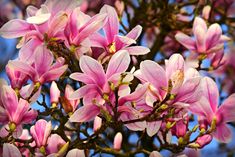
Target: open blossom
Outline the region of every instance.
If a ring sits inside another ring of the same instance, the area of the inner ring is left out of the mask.
[[[33,6],[28,6],[26,10],[29,17],[25,22],[25,20],[13,19],[8,22],[0,29],[0,33],[3,37],[8,38],[12,38],[23,37],[19,46],[20,47],[22,46],[19,53],[19,58],[26,61],[30,62],[32,56],[37,46],[43,44],[44,40],[52,39],[60,39],[64,36],[63,32],[65,27],[68,20],[68,14],[70,14],[73,9],[77,7],[79,3],[75,0],[61,1],[56,1],[48,0],[43,4],[42,4],[40,9],[38,9]]]
[[[64,31],[65,37],[64,36],[65,42],[65,44],[70,50],[75,51],[75,54],[78,59],[82,54],[83,54],[89,51],[90,49],[90,41],[88,37],[92,34],[96,32],[103,27],[104,24],[106,19],[106,14],[104,13],[98,14],[92,17],[91,17],[80,11],[80,8],[77,8],[73,10],[69,17],[69,19],[66,26]]]
[[[158,64],[156,62],[148,60],[141,62],[140,66],[140,70],[136,71],[135,75],[142,83],[146,83],[146,82],[150,83],[148,92],[147,101],[148,105],[152,106],[154,101],[158,100],[162,101],[166,98],[167,94],[172,94],[176,97],[170,103],[181,106],[186,106],[191,103],[196,102],[200,93],[198,86],[200,82],[200,77],[198,73],[195,69],[191,68],[186,68],[183,57],[179,54],[173,54],[165,63],[165,70]]]
[[[119,33],[119,21],[118,16],[114,8],[110,6],[106,5],[105,5],[101,8],[100,13],[105,13],[108,15],[108,19],[103,29],[105,33],[105,37],[98,33],[94,34],[90,38],[92,42],[92,46],[95,47],[103,48],[104,49],[104,53],[108,55],[111,54],[118,52],[120,50],[126,50],[128,51],[130,55],[142,55],[146,54],[151,51],[147,48],[142,46],[131,46],[129,45],[136,44],[136,41],[140,34],[142,30],[142,27],[138,25],[134,28],[125,36],[120,36]]]
[[[223,42],[229,39],[227,37],[223,35],[222,34],[222,30],[219,24],[216,23],[211,25],[208,29],[206,23],[202,18],[198,17],[196,17],[193,24],[193,32],[195,39],[193,37],[189,37],[189,36],[185,34],[180,32],[176,34],[176,40],[179,42],[189,50],[193,52],[201,53],[203,54],[207,54],[219,51],[219,50],[223,50],[223,46],[224,46]]]
[[[36,111],[31,109],[30,106],[30,104],[25,100],[20,98],[19,100],[14,90],[10,87],[6,85],[0,88],[2,89],[0,97],[1,101],[0,106],[1,111],[0,114],[0,120],[1,124],[6,125],[2,127],[3,130],[8,129],[13,132],[17,131],[18,133],[19,134],[15,136],[20,136],[20,135],[22,131],[22,124],[29,124],[34,120],[35,120],[37,116],[37,112]]]
[[[129,66],[130,60],[130,55],[124,50],[120,52],[113,55],[108,65],[106,72],[104,70],[101,64],[97,61],[87,56],[82,56],[80,60],[80,67],[83,73],[76,72],[70,75],[71,78],[75,80],[80,81],[86,84],[86,85],[80,88],[73,93],[70,97],[71,101],[72,100],[83,98],[84,106],[80,107],[77,111],[76,110],[69,120],[72,122],[84,122],[92,120],[100,113],[102,107],[105,111],[105,106],[109,107],[111,106],[104,103],[107,96],[112,104],[114,94],[110,87],[110,83],[112,83],[114,87],[118,86],[119,81],[121,78],[121,74],[125,72]],[[129,93],[129,86],[126,84],[125,88]]]
[[[27,75],[34,83],[38,83],[42,84],[58,79],[66,70],[68,66],[69,65],[64,65],[64,58],[61,57],[57,58],[55,63],[53,63],[53,60],[54,58],[52,54],[49,50],[47,50],[45,46],[41,45],[36,48],[32,64],[31,65],[20,60],[17,60],[9,61],[8,65],[20,72]]]
[[[41,147],[45,147],[47,143],[48,139],[49,135],[50,136],[52,128],[52,126],[51,122],[48,122],[42,119],[41,119],[37,121],[35,125],[30,128],[30,133],[35,141],[36,142],[36,146],[39,148]]]
[[[212,134],[215,138],[222,142],[226,143],[230,141],[232,137],[232,133],[226,123],[235,121],[235,114],[234,116],[235,108],[235,94],[230,95],[218,108],[219,100],[219,92],[216,84],[211,78],[207,77],[206,77],[202,79],[203,95],[203,96],[200,101],[190,107],[191,112],[192,112],[199,115],[207,124],[207,125],[211,125],[214,120],[216,121],[215,131]]]

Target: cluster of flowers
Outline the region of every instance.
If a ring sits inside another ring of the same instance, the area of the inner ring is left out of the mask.
[[[189,66],[181,54],[174,54],[166,61],[164,66],[150,60],[145,60],[140,63],[138,71],[132,66],[136,61],[135,56],[149,53],[149,49],[142,46],[136,46],[136,41],[142,32],[142,27],[138,25],[125,35],[120,35],[119,17],[113,7],[106,5],[102,7],[99,13],[91,17],[81,11],[76,0],[59,1],[53,0],[48,0],[38,9],[30,5],[27,9],[28,18],[24,20],[15,19],[8,22],[0,29],[0,34],[6,38],[15,38],[22,37],[17,47],[19,48],[19,58],[9,61],[6,67],[6,72],[10,81],[10,85],[1,79],[0,100],[0,119],[1,129],[0,134],[3,147],[3,157],[29,155],[33,153],[37,156],[57,156],[78,157],[85,156],[85,151],[72,146],[78,137],[75,123],[80,123],[94,121],[94,132],[100,132],[103,125],[110,127],[114,125],[123,125],[132,131],[146,131],[149,137],[158,136],[160,143],[170,150],[174,147],[184,149],[185,147],[199,149],[210,143],[213,137],[222,142],[228,142],[232,139],[231,132],[226,123],[235,121],[235,93],[229,97],[219,106],[219,93],[216,83],[210,77],[204,77],[194,68]],[[193,38],[181,33],[176,34],[176,40],[201,59],[206,57],[212,58],[214,63],[220,66],[223,54],[224,41],[229,39],[222,34],[221,27],[217,24],[212,24],[208,29],[206,23],[201,17],[196,17],[193,26]],[[51,111],[48,116],[32,108],[32,104],[37,101],[49,84],[50,88],[50,105],[41,103],[41,106]],[[56,119],[52,113],[56,109],[61,109],[60,116],[66,121],[56,126],[50,121],[46,121],[48,117]],[[122,133],[118,132],[114,139],[113,152],[121,151]],[[189,124],[192,113],[198,116],[198,124],[190,129]],[[161,156],[158,150],[154,150],[150,153],[150,157]],[[78,89],[74,91],[75,86],[71,86],[73,80],[77,81]],[[62,125],[71,126],[70,130],[61,130]],[[171,136],[177,137],[177,144],[172,143]],[[191,138],[192,133],[197,133],[196,139]],[[81,141],[83,145],[88,141]],[[136,82],[140,83],[134,86]],[[167,141],[164,139],[168,136]]]

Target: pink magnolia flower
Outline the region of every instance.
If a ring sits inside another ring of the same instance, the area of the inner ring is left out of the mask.
[[[115,135],[114,139],[113,146],[114,149],[119,150],[121,149],[122,142],[123,136],[122,138],[122,134],[123,133],[119,132]]]
[[[80,60],[80,67],[83,73],[79,73],[77,72],[70,75],[71,78],[75,80],[80,81],[86,84],[86,85],[80,88],[73,93],[70,97],[71,100],[75,100],[78,99],[83,98],[84,105],[74,112],[74,114],[70,118],[70,122],[84,122],[92,120],[100,113],[101,108],[107,111],[106,107],[111,107],[105,104],[105,97],[109,97],[110,102],[113,104],[114,100],[114,94],[110,88],[109,84],[112,83],[114,87],[118,87],[118,83],[121,78],[121,74],[125,72],[129,65],[130,61],[130,57],[126,50],[121,52],[114,54],[109,62],[106,72],[104,71],[102,66],[99,62],[92,58],[87,56],[82,56]],[[126,88],[128,89],[129,87],[127,84]]]
[[[49,154],[58,153],[58,152],[60,149],[61,147],[62,149],[63,145],[67,144],[66,143],[60,136],[56,134],[52,134],[48,139],[47,143],[47,147],[46,148],[47,154]]]
[[[234,116],[235,108],[235,94],[230,95],[218,108],[219,100],[219,92],[216,84],[211,78],[207,77],[206,77],[202,79],[203,96],[200,101],[190,107],[191,112],[197,114],[203,118],[207,123],[209,125],[211,124],[213,120],[216,120],[216,129],[213,133],[213,136],[220,141],[226,143],[230,141],[232,136],[232,132],[231,131],[228,127],[226,123],[230,122],[235,121],[235,114]]]
[[[65,27],[68,20],[68,14],[70,14],[72,10],[78,6],[77,0],[60,1],[56,1],[48,0],[43,4],[42,4],[40,10],[32,6],[27,7],[27,11],[28,17],[26,21],[18,19],[11,20],[1,27],[0,31],[0,35],[6,38],[11,38],[24,37],[18,47],[24,46],[20,50],[19,54],[19,58],[26,61],[30,62],[31,58],[33,55],[35,48],[39,45],[43,44],[43,42],[53,38],[54,39],[60,39],[64,36],[63,32]]]
[[[3,152],[2,156],[5,157],[22,157],[22,156],[19,150],[15,145],[8,143],[4,143],[3,146]]]
[[[18,71],[12,67],[8,64],[7,66],[6,64],[6,72],[8,77],[10,81],[10,83],[13,89],[21,89],[21,88],[28,80],[29,79],[27,75]]]
[[[52,126],[51,122],[48,122],[42,119],[38,120],[35,124],[35,125],[30,128],[30,133],[35,141],[36,143],[37,148],[43,147],[47,147],[46,146],[48,140],[49,135],[50,136],[52,128]]]
[[[64,65],[64,58],[61,57],[57,58],[55,63],[53,63],[53,60],[54,58],[52,54],[49,50],[47,50],[45,46],[41,45],[36,48],[32,64],[31,65],[20,60],[9,61],[9,66],[22,73],[27,75],[35,84],[38,83],[42,84],[58,79],[66,70],[68,66],[66,65]]]
[[[173,54],[169,59],[165,61],[165,70],[158,64],[153,61],[148,60],[141,62],[140,66],[140,70],[135,72],[135,76],[143,83],[148,82],[150,83],[148,93],[146,100],[148,105],[152,106],[154,101],[159,100],[161,101],[164,100],[168,92],[176,97],[169,103],[174,104],[178,106],[186,106],[197,101],[200,94],[199,90],[200,77],[198,73],[195,69],[191,68],[186,68],[185,63],[183,57],[179,54]]]
[[[22,132],[22,125],[25,124],[29,124],[37,117],[37,113],[36,111],[31,109],[30,106],[30,104],[25,100],[20,98],[19,101],[15,92],[11,87],[4,85],[2,88],[1,94],[0,97],[2,103],[0,107],[1,112],[0,113],[0,120],[1,124],[8,124],[6,127],[6,125],[2,127],[2,130],[8,129],[9,130],[16,133],[16,136],[20,136]]]
[[[146,54],[151,51],[147,48],[142,46],[133,46],[129,47],[130,45],[135,44],[136,44],[136,41],[140,34],[142,30],[142,27],[138,25],[134,28],[125,36],[120,36],[119,33],[119,21],[117,13],[113,7],[106,5],[105,5],[101,8],[100,13],[105,13],[108,15],[108,19],[106,24],[105,24],[103,29],[105,33],[105,37],[97,33],[91,36],[90,38],[92,42],[92,46],[96,47],[103,48],[105,52],[105,54],[112,54],[117,52],[120,50],[126,50],[128,51],[130,55],[142,55]]]
[[[213,24],[212,24],[208,29],[205,21],[199,17],[196,17],[193,24],[193,32],[195,39],[190,37],[189,36],[185,34],[180,32],[176,34],[175,39],[179,42],[189,50],[194,52],[207,54],[219,51],[219,50],[223,50],[223,42],[227,40],[227,37],[223,36],[221,27],[217,23]]]
[[[213,138],[212,135],[208,134],[198,137],[195,143],[197,143],[199,146],[199,148],[203,148],[203,147],[211,142]]]
[[[93,130],[94,132],[100,129],[102,124],[102,119],[100,117],[96,116],[94,120]]]
[[[66,26],[64,31],[65,37],[65,45],[73,51],[75,51],[75,54],[78,59],[82,54],[83,54],[89,51],[91,45],[88,37],[92,34],[96,32],[103,27],[104,24],[106,19],[106,14],[98,14],[92,17],[92,18],[88,15],[84,14],[81,10],[80,12],[80,8],[77,8],[73,10],[69,17],[69,19]]]

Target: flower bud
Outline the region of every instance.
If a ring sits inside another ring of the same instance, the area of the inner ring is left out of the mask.
[[[212,7],[208,5],[204,7],[202,11],[202,17],[207,20],[208,20],[210,14],[211,8]]]
[[[213,138],[212,139],[212,135],[208,134],[204,135],[200,137],[197,138],[196,142],[199,146],[199,148],[203,148],[203,147],[211,142]]]
[[[58,88],[57,84],[53,81],[50,88],[50,102],[52,103],[56,103],[57,104],[59,100],[60,94],[60,90]]]
[[[94,124],[93,129],[94,132],[98,130],[98,128],[99,130],[102,124],[102,119],[100,117],[96,116],[94,120]]]
[[[120,150],[122,142],[122,138],[123,138],[121,133],[119,132],[115,135],[114,140],[114,145],[113,143],[114,147],[113,145],[114,149],[119,150]]]

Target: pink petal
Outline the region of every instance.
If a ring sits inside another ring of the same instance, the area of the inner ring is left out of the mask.
[[[45,47],[47,46],[42,45],[37,47],[34,53],[35,53],[34,60],[35,65],[35,69],[37,72],[39,76],[43,75],[44,73],[48,71],[53,61],[53,56],[51,52]]]
[[[80,59],[80,64],[79,62],[81,70],[87,75],[88,75],[93,78],[97,85],[102,88],[104,85],[106,81],[106,77],[102,66],[99,62],[92,58],[87,56],[82,56]]]
[[[162,122],[163,121],[156,121],[152,122],[147,122],[147,126],[146,131],[147,129],[147,134],[151,137],[155,135],[159,130],[161,126]]]
[[[86,84],[95,84],[95,81],[91,78],[90,77],[90,76],[83,73],[77,72],[73,73],[70,75],[71,80],[72,79],[78,81],[80,81]]]
[[[92,47],[96,47],[105,48],[108,44],[105,38],[106,37],[104,37],[98,33],[93,33],[95,34],[90,35],[90,37],[89,37],[91,41],[92,45]]]
[[[34,56],[36,51],[34,50],[43,42],[37,39],[39,38],[34,38],[32,39],[22,46],[22,47],[19,51],[19,58],[21,61],[25,61],[30,64],[34,61]]]
[[[192,78],[185,81],[181,87],[179,89],[176,95],[176,97],[174,101],[177,102],[181,102],[188,103],[190,104],[195,102],[199,100],[202,95],[202,93],[200,89],[200,84],[201,78],[199,77],[195,77],[197,78]]]
[[[131,38],[134,40],[138,40],[137,39],[140,35],[142,31],[142,26],[138,25],[134,27],[126,36],[126,37]]]
[[[59,150],[60,146],[64,145],[65,143],[65,142],[60,136],[56,134],[52,134],[48,139],[48,140],[47,144],[48,143],[47,147],[46,147],[48,152],[50,153],[48,154],[57,153]]]
[[[3,146],[3,157],[22,157],[22,156],[19,150],[15,145],[7,143],[4,143]]]
[[[212,24],[209,28],[206,34],[206,48],[209,49],[213,47],[217,44],[218,44],[219,41],[221,37],[222,33],[222,32],[221,28],[219,24]]]
[[[79,44],[90,35],[96,32],[103,27],[105,21],[107,16],[106,14],[98,14],[94,16],[80,29],[80,31],[78,35],[74,40],[75,43],[78,44]]]
[[[180,43],[185,47],[190,50],[193,51],[197,48],[195,48],[196,44],[195,46],[195,41],[190,37],[183,33],[177,33],[175,36],[176,40]]]
[[[128,47],[121,49],[123,50],[127,50],[128,51],[130,55],[144,55],[150,52],[150,49],[146,47],[142,46],[130,46],[132,47]]]
[[[84,150],[75,149],[71,149],[73,150],[70,150],[66,156],[67,157],[85,157],[85,155]]]
[[[197,50],[199,53],[205,53],[206,49],[206,38],[205,36],[206,32],[202,27],[198,26],[195,31],[194,34],[196,42]]]
[[[205,33],[207,29],[207,27],[206,22],[201,18],[200,17],[196,17],[194,20],[193,27],[193,31],[195,35],[195,31],[199,28],[197,27],[201,27],[201,28]]]
[[[55,69],[52,69],[44,74],[40,79],[40,81],[43,85],[43,83],[53,81],[57,79],[67,70],[68,66],[69,65],[66,65],[59,67]]]
[[[235,113],[234,115],[235,111],[235,94],[233,94],[229,96],[223,103],[219,108],[217,114],[221,116],[220,119],[221,117],[222,122],[231,122],[235,121]]]
[[[114,41],[115,39],[115,45],[117,50],[119,50],[128,46],[132,44],[136,44],[136,41],[131,38],[124,36],[116,35]]]
[[[112,57],[109,62],[106,73],[107,80],[108,79],[113,75],[118,73],[122,73],[126,71],[130,63],[130,57],[127,51],[123,50],[116,52]]]
[[[122,141],[123,137],[121,132],[118,132],[115,136],[114,138],[113,147],[115,150],[120,150],[121,149]]]
[[[178,54],[173,54],[166,63],[165,66],[166,64],[165,70],[166,68],[166,74],[168,79],[171,79],[174,73],[178,70],[184,72],[184,57],[183,59],[182,55]]]
[[[140,62],[140,70],[142,74],[146,79],[149,82],[160,92],[155,94],[159,94],[160,98],[160,99],[165,97],[167,91],[165,89],[169,88],[168,87],[168,83],[165,71],[164,70],[161,66],[153,61],[147,60]]]
[[[70,117],[69,121],[70,119],[70,122],[87,122],[93,120],[100,112],[100,108],[96,105],[92,104],[90,105],[86,105],[81,107],[73,113],[74,114]]]
[[[215,138],[220,142],[225,143],[229,143],[231,141],[232,137],[232,133],[230,128],[228,128],[227,124],[221,123],[223,124],[221,124],[217,126],[216,127],[216,131],[212,133]]]
[[[87,84],[89,85],[84,85],[86,86],[81,87],[73,93],[70,95],[69,100],[76,100],[81,98],[85,96],[85,95],[89,95],[93,93],[96,93],[97,91],[98,90],[96,85],[92,84]]]
[[[10,117],[12,121],[12,118],[14,115],[18,106],[18,98],[15,92],[11,87],[4,85],[2,88],[1,95],[1,99],[3,103],[4,107],[8,114],[9,117],[10,115],[9,119]]]
[[[141,99],[146,92],[148,87],[148,84],[147,83],[145,84],[141,87],[133,92],[133,93],[130,94],[120,98],[118,102],[119,106],[123,105],[127,102],[130,102],[135,101]]]
[[[15,60],[13,61],[9,61],[8,64],[10,66],[14,69],[23,73],[29,76],[33,81],[37,79],[37,77],[36,79],[37,75],[34,69],[28,64],[21,61]]]
[[[63,31],[67,23],[68,19],[68,15],[64,13],[60,13],[54,17],[52,21],[50,21],[49,26],[50,26],[48,31],[47,33],[49,37],[56,37],[56,36],[59,32]]]
[[[11,20],[5,24],[0,28],[0,35],[5,38],[16,38],[21,37],[25,35],[31,31],[31,25],[26,22],[23,20],[17,19],[13,19],[15,20]]]
[[[218,103],[219,95],[219,93],[218,88],[216,84],[212,79],[208,77],[204,77],[201,81],[202,85],[201,85],[203,88],[203,96],[205,96],[208,100],[210,104],[213,111],[214,112],[216,112]]]
[[[118,16],[115,9],[112,7],[108,5],[104,5],[101,9],[100,12],[102,13],[106,13],[108,15],[108,19],[105,25],[104,24],[104,29],[107,39],[108,43],[112,43],[114,40],[115,35],[118,35],[119,31],[119,23]]]
[[[207,119],[208,122],[211,122],[213,118],[214,114],[208,101],[205,97],[202,97],[199,101],[189,106],[189,110],[193,113],[203,117]]]

